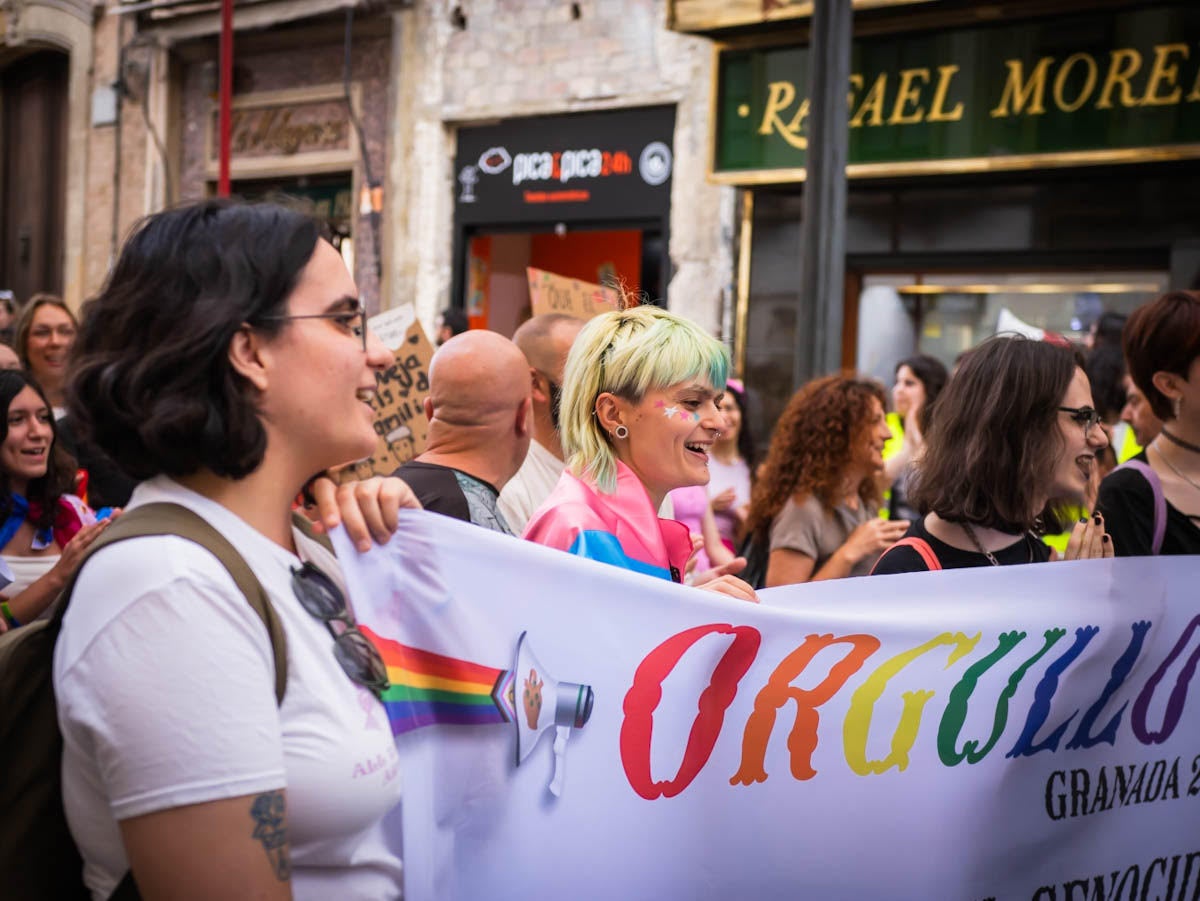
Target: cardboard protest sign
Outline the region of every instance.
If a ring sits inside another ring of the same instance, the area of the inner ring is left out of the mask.
[[[586,320],[602,313],[618,309],[617,291],[606,287],[560,276],[543,270],[527,266],[527,274],[530,292],[532,312],[534,316],[546,313],[560,313]]]
[[[394,364],[377,377],[377,393],[372,403],[376,416],[374,426],[378,437],[375,451],[368,457],[343,471],[342,481],[368,478],[374,475],[390,475],[398,466],[423,452],[427,441],[428,423],[423,410],[423,402],[429,391],[428,370],[434,350],[410,304],[382,313],[369,319],[368,326],[394,354]]]

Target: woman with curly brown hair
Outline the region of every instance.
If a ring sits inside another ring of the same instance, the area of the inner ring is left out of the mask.
[[[885,521],[876,516],[881,502],[880,478],[884,470],[882,449],[891,434],[884,415],[884,388],[874,381],[832,375],[806,384],[789,402],[774,432],[762,474],[753,491],[746,531],[769,549],[766,587],[868,574],[877,555],[905,532],[907,521]]]

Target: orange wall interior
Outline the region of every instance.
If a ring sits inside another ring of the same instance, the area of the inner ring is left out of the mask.
[[[635,292],[640,291],[641,249],[641,232],[637,230],[616,231],[570,231],[561,236],[552,233],[531,235],[530,266],[567,277],[598,284],[607,282],[609,273],[628,291]]]

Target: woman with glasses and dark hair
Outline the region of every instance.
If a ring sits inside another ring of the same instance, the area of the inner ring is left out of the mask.
[[[24,306],[15,326],[15,349],[22,364],[38,381],[49,399],[56,418],[61,418],[65,411],[64,393],[70,356],[77,332],[78,323],[74,314],[61,298],[51,294],[40,293],[31,297]]]
[[[391,354],[366,328],[357,289],[340,256],[311,219],[282,207],[211,200],[150,216],[134,229],[100,294],[85,306],[70,394],[71,412],[85,435],[140,482],[125,515],[157,501],[182,505],[208,522],[237,549],[262,587],[280,622],[286,646],[286,692],[277,706],[273,654],[278,646],[216,555],[177,534],[137,537],[103,547],[83,564],[55,647],[54,686],[63,738],[63,794],[68,822],[85,861],[84,879],[95,897],[108,897],[130,869],[142,898],[396,898],[401,892],[399,849],[388,846],[381,821],[400,799],[400,781],[387,716],[376,694],[387,685],[381,659],[353,624],[334,555],[292,520],[291,503],[314,474],[370,453],[376,441],[370,399]],[[398,488],[360,488],[382,505]]]
[[[1164,554],[1200,554],[1200,294],[1175,290],[1136,310],[1125,325],[1124,350],[1130,377],[1163,425],[1157,437],[1139,454],[1107,476],[1100,486],[1098,506],[1108,518],[1118,557]]]
[[[913,522],[904,538],[884,552],[876,564],[873,575],[977,566],[1032,563],[1050,560],[1051,550],[1041,540],[1042,533],[1061,531],[1064,508],[1083,503],[1099,450],[1107,446],[1107,438],[1093,405],[1088,380],[1071,348],[1017,337],[995,337],[971,350],[941,395],[910,485],[910,502],[924,515]],[[1075,524],[1065,555],[1066,559],[1113,556],[1113,545],[1099,516]]]

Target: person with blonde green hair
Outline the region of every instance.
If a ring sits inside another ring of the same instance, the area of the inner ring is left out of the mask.
[[[524,533],[525,539],[659,578],[681,581],[694,546],[688,529],[682,523],[659,518],[658,512],[669,490],[709,482],[708,456],[725,422],[719,407],[729,368],[729,354],[722,344],[689,320],[648,304],[596,316],[585,326],[572,346],[565,368],[560,415],[562,445],[568,466],[551,494],[531,518]],[[735,576],[746,564],[741,557],[724,566],[702,573],[694,581],[700,588],[742,599],[756,600],[753,589]]]

